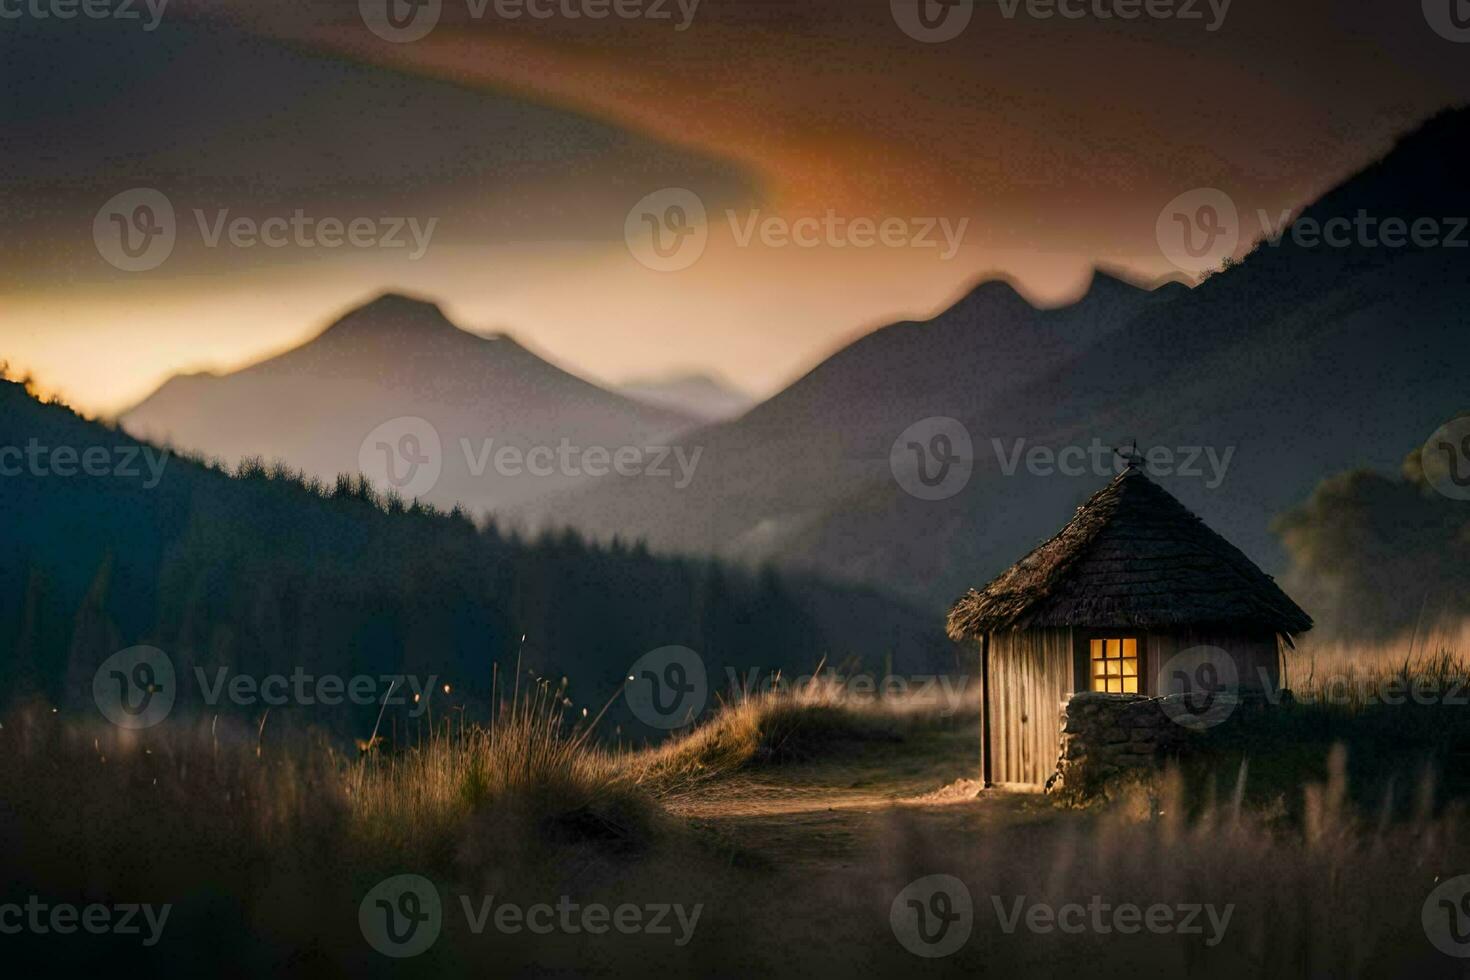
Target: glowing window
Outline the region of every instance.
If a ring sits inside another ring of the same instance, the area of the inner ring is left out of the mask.
[[[1090,662],[1091,690],[1095,692],[1116,693],[1139,693],[1139,665],[1136,638],[1099,638],[1090,640]]]

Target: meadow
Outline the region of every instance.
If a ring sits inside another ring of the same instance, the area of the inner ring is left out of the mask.
[[[1383,702],[1402,681],[1446,690],[1466,675],[1450,639],[1416,639],[1378,648],[1303,648],[1296,697],[1268,721],[1271,743],[1233,733],[1171,770],[1077,807],[1026,794],[977,793],[978,713],[972,700],[955,712],[915,700],[853,700],[839,683],[729,696],[704,722],[653,747],[617,747],[597,737],[597,718],[570,712],[560,685],[528,681],[482,725],[447,717],[406,745],[365,739],[355,750],[318,736],[216,719],[132,733],[32,706],[13,711],[0,729],[0,859],[7,871],[1,902],[170,904],[171,913],[156,945],[132,936],[5,935],[0,942],[18,958],[41,957],[52,969],[139,965],[161,975],[540,975],[617,976],[661,969],[724,977],[772,971],[869,977],[914,967],[891,922],[896,895],[931,874],[958,878],[973,899],[973,929],[960,949],[927,965],[953,974],[1033,969],[1121,976],[1144,968],[1202,975],[1353,976],[1406,971],[1453,976],[1461,964],[1432,947],[1421,919],[1435,885],[1470,870],[1464,791],[1452,772],[1464,708],[1439,701]],[[428,877],[443,894],[443,930],[430,950],[409,960],[386,959],[364,941],[358,906],[380,880],[403,873]],[[503,928],[474,909],[558,904],[699,909],[691,930],[647,931]],[[1068,929],[1022,912],[1087,905],[1229,909],[1228,920],[1193,931]],[[1364,693],[1345,700],[1323,686],[1349,667]]]

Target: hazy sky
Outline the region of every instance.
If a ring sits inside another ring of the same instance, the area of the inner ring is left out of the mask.
[[[1386,150],[1394,134],[1470,92],[1470,46],[1436,34],[1437,4],[1152,0],[1166,18],[1100,16],[1145,8],[1124,0],[1068,0],[1063,7],[1023,1],[927,8],[940,32],[964,25],[955,38],[930,44],[911,36],[916,10],[850,0],[489,0],[425,0],[396,23],[433,28],[415,41],[383,39],[380,0],[304,4],[257,0],[171,0],[154,30],[139,22],[21,18],[0,23],[0,76],[12,98],[1,108],[0,355],[83,407],[106,412],[130,404],[175,370],[233,367],[304,340],[336,313],[389,287],[435,297],[462,326],[510,332],[565,367],[606,382],[685,369],[714,370],[757,394],[769,394],[849,338],[897,317],[930,315],[980,277],[1004,273],[1038,301],[1057,302],[1082,288],[1098,262],[1150,279],[1176,273],[1154,238],[1160,208],[1193,187],[1222,188],[1240,207],[1244,240],[1255,235],[1255,210],[1291,207]],[[129,272],[115,237],[129,227],[158,230],[157,197],[115,196],[141,187],[159,195],[173,213],[173,246],[159,264]],[[336,244],[330,223],[358,220],[358,242]],[[648,216],[658,221],[672,257],[650,251]],[[686,188],[706,214],[696,230],[688,197],[665,189]],[[641,16],[567,16],[617,8]]]

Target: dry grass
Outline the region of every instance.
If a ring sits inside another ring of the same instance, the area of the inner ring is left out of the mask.
[[[919,732],[965,725],[979,716],[976,691],[956,699],[936,687],[895,695],[874,694],[867,685],[856,689],[853,680],[819,670],[814,677],[789,686],[776,685],[754,692],[737,692],[704,723],[656,748],[627,757],[622,763],[640,784],[666,803],[687,798],[712,782],[749,769],[863,752],[865,744],[899,742]]]
[[[1287,655],[1283,682],[1300,700],[1338,705],[1352,711],[1392,702],[1396,699],[1412,697],[1415,683],[1426,696],[1449,695],[1458,688],[1459,696],[1470,697],[1470,662],[1462,651],[1470,651],[1470,620],[1458,623],[1416,629],[1408,634],[1377,642],[1349,642],[1339,639],[1317,642],[1309,635],[1301,640],[1299,649]]]
[[[516,835],[576,834],[579,823],[587,833],[610,833],[632,848],[647,842],[640,839],[653,832],[656,808],[615,756],[594,742],[595,719],[568,722],[565,689],[542,679],[500,706],[486,726],[470,726],[447,719],[407,750],[385,753],[374,747],[345,776],[356,835],[376,847],[421,854],[429,864],[444,857],[466,821],[487,813],[512,814],[525,824]]]
[[[39,893],[54,899],[172,902],[177,908],[155,970],[200,975],[274,972],[364,976],[385,968],[357,934],[356,902],[377,879],[404,872],[426,873],[452,893],[706,903],[696,942],[680,951],[648,938],[447,933],[433,953],[395,970],[449,976],[493,963],[507,975],[531,975],[550,964],[569,973],[637,974],[652,962],[679,973],[880,976],[913,969],[889,928],[889,905],[903,885],[924,874],[949,873],[967,882],[980,917],[970,943],[942,966],[957,973],[1131,975],[1142,965],[1171,975],[1365,976],[1442,967],[1418,926],[1419,908],[1436,878],[1470,871],[1464,812],[1439,798],[1443,785],[1421,776],[1421,760],[1367,725],[1374,713],[1338,712],[1342,723],[1371,731],[1399,791],[1360,781],[1353,752],[1314,737],[1279,746],[1279,757],[1312,761],[1299,769],[1260,754],[1215,759],[1217,780],[1176,772],[1125,789],[1113,804],[1074,812],[999,797],[885,807],[886,787],[904,784],[902,754],[922,756],[945,744],[962,776],[973,762],[956,729],[974,723],[969,706],[956,717],[910,699],[854,698],[847,684],[828,682],[732,698],[705,724],[653,750],[618,754],[593,743],[593,721],[568,720],[562,690],[542,683],[516,694],[483,729],[444,720],[413,747],[349,756],[321,742],[259,740],[256,730],[169,726],[137,735],[63,721],[49,711],[19,713],[0,727],[0,861],[9,873],[3,896]],[[1190,936],[1006,935],[994,925],[990,896],[1050,902],[1234,903],[1227,941],[1209,948]],[[671,817],[699,794],[778,792],[786,784],[826,795],[793,807],[746,807],[741,825]],[[117,948],[78,943],[46,947],[53,968],[119,963]],[[805,784],[801,775],[840,760],[857,763],[837,781]],[[735,837],[759,850],[759,860],[741,861]]]

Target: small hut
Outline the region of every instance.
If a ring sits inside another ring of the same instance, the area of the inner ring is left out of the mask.
[[[969,591],[953,608],[947,622],[951,639],[979,641],[983,696],[983,774],[986,785],[1041,788],[1057,766],[1061,710],[1074,692],[1156,696],[1175,692],[1158,672],[1170,659],[1201,647],[1225,651],[1236,690],[1277,686],[1282,656],[1295,635],[1310,629],[1313,621],[1258,566],[1144,474],[1139,457],[1132,455],[1125,470],[1082,505],[1064,528],[982,589]]]

